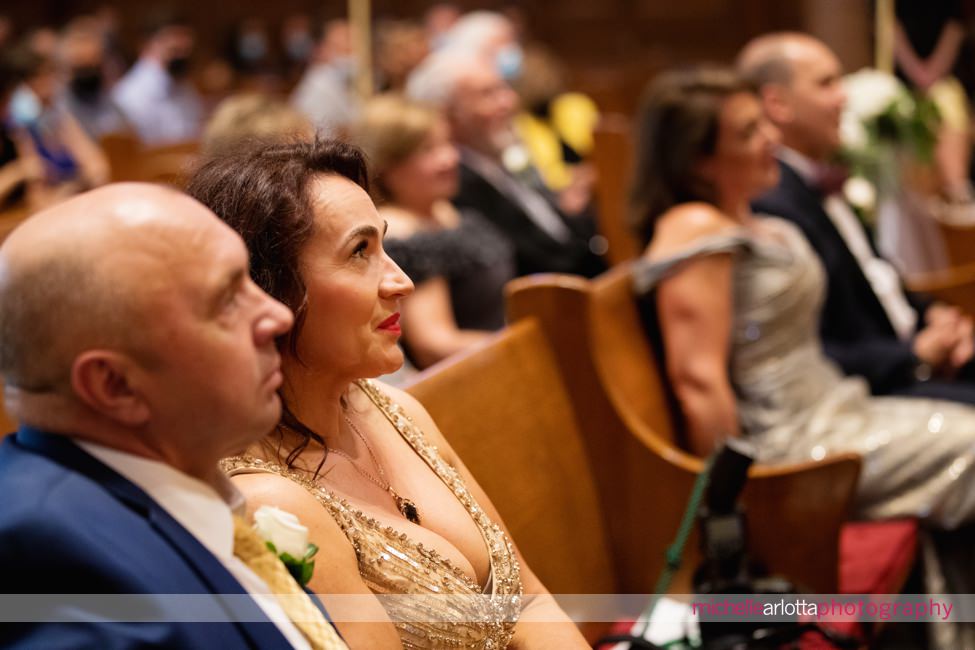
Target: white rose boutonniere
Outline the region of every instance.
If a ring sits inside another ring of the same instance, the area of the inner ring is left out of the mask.
[[[261,507],[254,513],[255,529],[265,541],[269,549],[280,558],[296,581],[303,586],[309,582],[312,576],[315,564],[313,558],[319,549],[316,545],[308,542],[308,529],[300,523],[297,517],[293,514],[275,507],[266,505]]]

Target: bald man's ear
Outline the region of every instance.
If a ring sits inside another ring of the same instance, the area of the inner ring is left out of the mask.
[[[140,427],[148,422],[151,412],[148,404],[142,395],[133,387],[131,379],[136,367],[132,360],[117,352],[105,350],[89,350],[79,355],[72,366],[71,383],[76,396],[94,411],[125,426]]]
[[[759,97],[766,115],[771,122],[778,126],[790,123],[793,118],[793,110],[791,100],[791,93],[787,87],[781,84],[775,83],[769,83],[762,86],[759,92]]]

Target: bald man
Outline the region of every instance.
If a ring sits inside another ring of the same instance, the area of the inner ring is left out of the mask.
[[[4,614],[26,622],[16,626],[0,625],[0,647],[309,648],[309,644],[260,577],[234,555],[233,509],[241,507],[240,496],[218,470],[217,462],[262,438],[278,421],[281,406],[276,391],[282,381],[274,339],[291,328],[290,310],[263,293],[249,278],[247,252],[241,239],[201,204],[172,190],[143,184],[118,184],[86,193],[30,218],[0,246],[0,370],[6,382],[6,405],[22,426],[0,446],[0,569],[5,593],[94,594],[150,594],[132,601],[134,610],[115,600],[97,613],[95,596],[80,597],[71,604],[52,596],[30,612],[17,610],[18,601],[5,602]],[[178,594],[230,594],[234,614],[211,601],[202,603]],[[180,623],[196,613],[205,621],[236,619],[233,623],[195,624]],[[132,616],[147,617],[150,622],[128,623]],[[51,624],[57,620],[81,621],[71,625]]]
[[[822,261],[828,278],[820,328],[825,351],[847,374],[864,376],[873,393],[931,397],[975,404],[972,321],[955,308],[906,292],[897,271],[877,253],[871,237],[838,191],[837,173],[827,165],[840,150],[840,118],[846,99],[841,83],[842,67],[834,53],[820,41],[802,33],[776,33],[760,37],[747,44],[738,58],[738,70],[757,86],[766,115],[781,131],[780,163],[781,173],[778,185],[752,205],[757,213],[785,218],[798,225]]]

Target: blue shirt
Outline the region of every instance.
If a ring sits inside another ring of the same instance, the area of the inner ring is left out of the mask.
[[[113,98],[127,119],[134,127],[143,143],[149,145],[162,145],[198,139],[202,128],[203,110],[201,99],[191,84],[173,79],[158,62],[141,58],[118,83],[113,90]]]

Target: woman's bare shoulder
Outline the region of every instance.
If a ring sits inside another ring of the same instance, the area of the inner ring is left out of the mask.
[[[248,513],[252,513],[265,504],[294,514],[304,526],[309,528],[311,540],[320,546],[331,545],[348,546],[352,550],[345,535],[327,508],[302,485],[281,475],[261,472],[234,475],[231,480],[235,486],[245,497]]]
[[[425,407],[412,395],[403,389],[378,381],[373,381],[374,385],[382,392],[386,394],[392,402],[398,404],[403,411],[407,414],[420,429],[430,443],[440,448],[441,453],[450,462],[453,454],[442,433]]]
[[[680,251],[696,240],[732,231],[741,226],[738,222],[711,204],[700,202],[679,204],[663,214],[656,224],[653,238],[645,253],[646,257],[655,258],[665,257]]]

